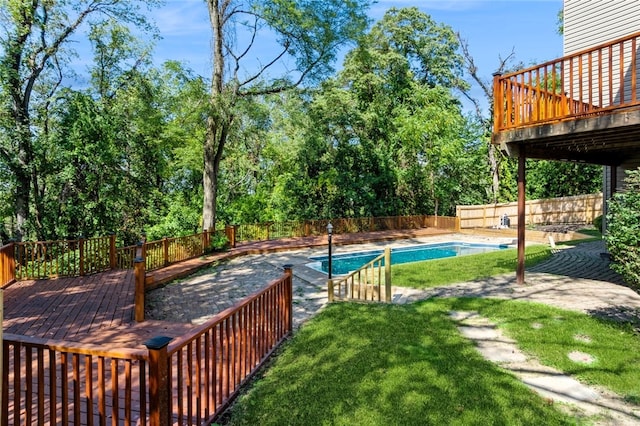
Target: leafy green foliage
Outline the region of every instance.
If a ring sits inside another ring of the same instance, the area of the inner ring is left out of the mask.
[[[628,284],[640,289],[640,168],[635,170],[629,170],[625,179],[626,187],[620,192],[615,193],[609,201],[607,219],[607,231],[605,238],[613,263],[611,267],[623,276]]]
[[[230,243],[227,237],[216,232],[211,238],[209,249],[211,252],[222,251],[228,249]]]
[[[602,191],[602,184],[603,170],[602,166],[593,165],[571,162],[537,160],[533,161],[529,160],[527,164],[527,196],[532,199],[549,198],[596,193]]]
[[[593,224],[597,231],[601,233],[603,232],[603,215],[599,215],[593,219]]]

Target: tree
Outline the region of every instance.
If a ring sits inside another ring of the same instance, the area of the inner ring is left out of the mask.
[[[493,82],[482,77],[471,53],[468,42],[457,32],[464,61],[464,66],[467,73],[480,88],[489,107],[488,113],[484,112],[480,100],[476,98],[467,90],[462,91],[465,97],[474,105],[476,120],[481,124],[483,141],[487,144],[486,157],[490,173],[490,183],[487,187],[487,195],[491,203],[511,201],[515,195],[515,187],[509,188],[509,183],[513,174],[508,159],[496,146],[491,143],[491,136],[493,124]],[[514,68],[513,59],[516,53],[512,50],[505,58],[499,57],[496,73],[502,74]],[[515,68],[523,68],[520,63]]]
[[[42,1],[5,0],[0,5],[0,17],[4,33],[0,39],[0,159],[11,173],[13,179],[16,235],[21,238],[29,224],[32,203],[38,211],[42,204],[34,185],[38,178],[38,154],[42,152],[38,144],[46,137],[46,112],[55,96],[63,85],[66,67],[72,55],[70,44],[72,37],[85,24],[91,26],[105,18],[124,23],[132,24],[148,30],[144,16],[139,10],[139,5],[150,7],[157,4],[157,0],[145,1],[116,0]],[[36,224],[32,226],[38,232],[40,225]],[[90,21],[95,16],[98,20]]]
[[[308,132],[309,140],[303,155],[321,159],[329,158],[328,162],[316,161],[315,176],[308,174],[311,178],[323,183],[324,190],[311,192],[311,199],[323,199],[323,205],[333,206],[330,215],[384,215],[443,212],[451,210],[450,188],[459,167],[464,145],[463,130],[467,121],[462,117],[460,102],[452,95],[454,88],[465,88],[455,35],[449,27],[437,23],[416,8],[391,8],[383,17],[346,57],[343,69],[334,80],[326,82],[315,95],[309,113],[317,133]],[[441,209],[445,197],[447,208]]]
[[[213,68],[211,82],[209,113],[207,119],[204,147],[203,200],[203,227],[208,228],[215,226],[218,179],[222,157],[237,115],[236,107],[239,99],[284,91],[306,83],[314,82],[331,71],[331,63],[337,54],[340,47],[358,37],[366,27],[367,19],[365,14],[370,0],[324,0],[311,2],[303,0],[207,0],[213,40]],[[275,50],[269,49],[259,43],[267,31],[276,37]],[[246,68],[246,62],[258,50],[260,59],[255,67]],[[276,76],[268,74],[276,72],[277,66],[286,68]]]

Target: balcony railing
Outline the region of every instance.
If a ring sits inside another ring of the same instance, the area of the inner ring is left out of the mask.
[[[494,77],[494,133],[533,125],[557,122],[596,115],[602,115],[622,109],[627,109],[640,106],[640,97],[638,84],[638,54],[637,47],[640,31],[631,35],[539,65],[516,72]]]

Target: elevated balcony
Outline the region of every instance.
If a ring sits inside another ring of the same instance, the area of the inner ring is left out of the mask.
[[[640,88],[638,84],[638,43],[640,32],[633,34],[599,46],[513,73],[494,76],[494,122],[492,143],[497,144],[511,155],[518,155],[524,147],[524,155],[529,158],[575,161],[614,166],[618,165],[630,157],[640,155]]]

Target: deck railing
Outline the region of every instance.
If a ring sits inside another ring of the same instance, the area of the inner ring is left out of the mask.
[[[275,349],[292,331],[292,277],[290,268],[285,267],[285,276],[273,282],[264,290],[246,299],[234,307],[219,314],[201,326],[191,334],[171,343],[168,348],[168,356],[171,367],[169,380],[173,383],[171,397],[174,402],[174,420],[179,424],[209,424],[226,406],[247,379],[268,357]]]
[[[212,250],[210,243],[215,236],[226,236],[233,248],[237,242],[246,242],[284,238],[313,236],[326,234],[328,222],[332,223],[335,234],[424,228],[429,227],[441,229],[459,230],[459,221],[456,217],[416,215],[406,216],[354,218],[344,218],[302,221],[276,222],[228,226],[224,230],[206,231],[186,236],[150,241],[141,241],[136,245],[118,247],[115,235],[85,239],[12,243],[0,248],[0,262],[2,262],[2,273],[7,279],[3,286],[14,280],[39,279],[58,277],[80,276],[117,268],[122,269],[133,269],[136,257],[145,258],[146,271],[152,271],[185,260],[207,254]]]
[[[147,342],[147,349],[115,349],[94,345],[64,342],[9,334],[4,334],[1,421],[3,425],[15,424],[136,425],[196,425],[209,424],[226,406],[244,383],[292,331],[292,270],[287,267],[283,276],[273,281],[263,290],[214,317],[188,334],[169,344],[155,346],[155,342]]]
[[[85,239],[29,242],[13,242],[14,251],[15,279],[36,279],[54,277],[80,276],[104,271],[112,268],[113,250],[116,236]]]
[[[3,347],[2,424],[48,424],[79,425],[98,424],[133,425],[138,418],[147,419],[147,396],[148,353],[144,350],[120,349],[114,350],[94,345],[74,343],[35,338],[20,335],[4,334]]]
[[[341,278],[328,280],[328,301],[341,300],[380,301],[391,302],[391,249],[386,247],[383,253],[357,270]]]
[[[636,107],[640,105],[640,88],[637,83],[639,74],[637,45],[640,38],[640,31],[628,36],[520,71],[503,75],[494,75],[494,132],[605,113],[620,109]]]

